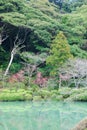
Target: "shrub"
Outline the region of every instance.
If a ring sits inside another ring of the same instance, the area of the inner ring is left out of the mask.
[[[34,96],[33,99],[33,101],[38,101],[42,100],[41,96]]]
[[[3,92],[0,93],[0,101],[18,101],[31,100],[33,99],[32,94],[31,92],[30,94],[30,92],[23,89],[20,89],[16,92],[14,88],[11,92],[9,89],[5,89],[1,91]]]
[[[19,101],[24,100],[24,98],[22,94],[16,93],[4,93],[0,94],[0,101]]]
[[[33,99],[32,95],[30,94],[26,94],[25,96],[25,100],[29,100],[29,101]]]

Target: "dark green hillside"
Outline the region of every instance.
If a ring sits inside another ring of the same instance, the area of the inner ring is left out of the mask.
[[[31,29],[31,33],[29,34],[27,42],[28,42],[29,46],[31,46],[30,44],[32,44],[32,45],[31,52],[33,48],[36,48],[36,50],[39,50],[44,47],[47,47],[49,43],[51,43],[52,36],[54,36],[59,29],[60,27],[61,29],[60,23],[58,22],[54,19],[52,19],[50,13],[49,15],[42,12],[42,10],[33,7],[33,5],[31,3],[21,2],[19,1],[18,4],[19,4],[19,2],[21,3],[21,9],[19,10],[15,6],[15,10],[10,10],[6,12],[6,10],[3,10],[2,12],[3,4],[2,5],[0,8],[1,8],[1,12],[0,16],[4,22],[4,23],[8,23],[13,25],[18,28],[21,26],[26,26],[30,31]],[[54,7],[52,5],[51,8],[52,6],[52,11],[48,11],[50,12],[53,12]],[[12,4],[14,7],[15,5],[14,0]],[[46,9],[46,6],[48,9],[48,5],[45,5],[44,3]],[[54,13],[55,15],[55,10]],[[41,4],[43,5],[43,3]],[[6,6],[8,6],[7,4]],[[30,51],[30,48],[29,49]]]
[[[9,56],[10,53],[9,52],[11,51],[13,46],[16,35],[19,34],[20,39],[23,39],[25,36],[27,30],[27,34],[25,42],[24,40],[25,48],[22,50],[36,53],[38,52],[40,53],[44,52],[48,52],[48,50],[52,41],[55,37],[56,35],[59,31],[63,31],[64,35],[66,36],[71,47],[71,53],[75,56],[85,58],[87,58],[87,51],[86,53],[87,47],[87,8],[86,1],[78,1],[73,3],[73,5],[79,8],[74,9],[77,10],[70,13],[66,13],[68,12],[63,9],[67,6],[66,5],[61,7],[63,8],[60,11],[59,5],[55,4],[54,2],[50,2],[47,0],[42,1],[40,0],[35,1],[35,0],[9,0],[1,0],[0,3],[0,27],[4,26],[4,33],[3,37],[6,37],[4,36],[8,35],[8,37],[3,43],[0,47],[1,48],[0,57],[1,61],[0,62],[1,64],[5,63],[2,61],[4,60],[8,62],[9,57],[6,56],[6,57],[2,59],[2,54],[3,56],[5,52],[2,51],[3,48]],[[73,7],[72,2],[70,7],[72,11],[73,9],[72,5]],[[80,4],[77,3],[79,2],[81,3],[80,6],[76,6]]]

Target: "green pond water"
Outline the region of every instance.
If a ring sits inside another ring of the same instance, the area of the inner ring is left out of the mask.
[[[0,130],[70,130],[76,124],[81,120],[87,117],[87,103],[81,102],[70,103],[60,102],[53,102],[49,101],[51,102],[0,102]]]

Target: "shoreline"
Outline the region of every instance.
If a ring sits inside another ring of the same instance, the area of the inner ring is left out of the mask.
[[[25,89],[19,89],[13,88],[15,89],[9,89],[3,88],[0,92],[0,102],[16,101],[49,101],[47,100],[56,101],[77,101],[86,102],[87,100],[87,89],[85,88],[81,88],[77,89],[73,88],[74,89],[68,88],[63,88],[56,90],[49,90],[46,88],[40,88],[36,89],[38,88],[34,89],[33,88]]]

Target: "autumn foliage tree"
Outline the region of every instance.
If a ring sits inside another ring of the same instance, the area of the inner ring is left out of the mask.
[[[57,34],[57,35],[53,41],[51,45],[50,51],[50,55],[48,57],[46,61],[49,66],[50,64],[50,66],[52,69],[52,73],[55,74],[56,74],[56,72],[60,66],[64,64],[68,59],[72,57],[71,53],[70,52],[70,47],[66,38],[63,33],[64,32],[59,32],[59,34]]]

